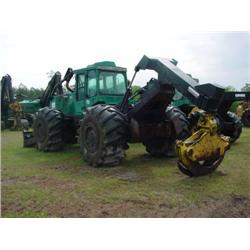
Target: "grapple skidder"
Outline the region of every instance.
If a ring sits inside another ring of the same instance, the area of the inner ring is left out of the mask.
[[[37,148],[42,151],[54,151],[63,149],[64,143],[80,143],[80,151],[85,161],[90,165],[95,167],[102,166],[112,166],[120,164],[130,143],[141,142],[145,147],[147,152],[154,156],[170,156],[173,152],[173,146],[176,146],[179,169],[185,174],[192,176],[204,175],[212,172],[219,166],[229,146],[229,138],[218,133],[218,122],[216,116],[225,91],[224,89],[216,85],[208,84],[199,85],[195,80],[188,76],[176,66],[176,61],[159,58],[150,58],[144,55],[135,68],[135,72],[132,81],[128,84],[125,68],[117,67],[114,63],[108,62],[97,63],[84,69],[74,71],[69,69],[62,81],[59,72],[53,77],[44,96],[40,102],[41,107],[37,113],[34,123],[34,134]],[[170,106],[176,89],[198,107],[198,118],[196,119],[195,130],[191,129],[189,120],[186,114],[176,107]],[[131,95],[131,87],[136,75],[141,70],[153,70],[158,74],[157,79],[152,78],[141,91],[139,101],[133,103]],[[69,84],[74,74],[75,78],[74,88]],[[67,92],[63,91],[62,84],[65,80]]]

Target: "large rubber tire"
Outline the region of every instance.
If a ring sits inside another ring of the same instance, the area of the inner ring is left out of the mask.
[[[34,122],[34,135],[37,149],[44,152],[59,151],[63,149],[64,142],[63,141],[63,120],[62,113],[59,111],[55,109],[47,107],[44,107],[38,111],[36,118]]]
[[[234,127],[233,130],[229,131],[226,131],[222,129],[221,133],[224,135],[229,136],[230,138],[230,143],[234,143],[240,136],[242,131],[242,123],[240,119],[235,113],[229,111],[227,112],[228,120],[232,122],[233,122]]]
[[[125,149],[129,148],[127,147],[127,134],[128,128],[127,121],[125,117],[118,109],[113,106],[107,105],[97,105],[87,109],[84,118],[81,122],[80,133],[80,147],[83,158],[90,166],[97,167],[104,165],[107,166],[114,166],[120,164],[121,160],[125,157]]]
[[[169,120],[173,129],[174,134],[174,138],[180,140],[184,140],[188,138],[191,134],[189,121],[188,120],[186,114],[179,109],[179,108],[171,106],[169,106],[166,110],[166,115],[165,113],[166,119],[168,122]]]
[[[155,138],[147,142],[144,142],[145,148],[146,146],[146,151],[151,155],[155,157],[172,157],[176,156],[175,147],[175,143],[176,139],[183,140],[189,137],[190,136],[189,123],[184,112],[183,112],[178,108],[171,106],[170,106],[166,109],[165,118],[167,124],[170,124],[170,129],[172,130],[171,137],[167,138]]]
[[[250,127],[250,109],[246,109],[243,114],[241,120],[244,126],[249,127]]]

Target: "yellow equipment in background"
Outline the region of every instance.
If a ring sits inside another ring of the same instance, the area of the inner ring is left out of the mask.
[[[16,101],[12,103],[9,106],[9,107],[13,114],[13,126],[10,128],[13,130],[21,130],[22,128],[21,117],[22,119],[22,109],[20,104]]]
[[[237,108],[236,111],[237,116],[239,116],[240,117],[242,122],[244,126],[249,127],[250,127],[250,102],[245,102],[241,103]]]

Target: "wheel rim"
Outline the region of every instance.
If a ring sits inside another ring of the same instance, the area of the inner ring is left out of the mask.
[[[85,138],[85,143],[87,151],[91,153],[95,153],[97,151],[99,142],[97,134],[94,128],[93,127],[89,127],[86,129]]]

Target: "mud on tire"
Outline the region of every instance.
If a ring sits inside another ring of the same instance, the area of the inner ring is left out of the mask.
[[[36,118],[34,122],[34,135],[36,143],[36,146],[38,150],[46,152],[53,151],[57,151],[62,150],[64,144],[63,141],[63,120],[62,113],[59,111],[55,109],[47,107],[44,107],[38,111]]]
[[[84,160],[90,165],[96,167],[104,165],[107,166],[111,166],[118,165],[125,156],[125,149],[127,149],[127,132],[128,128],[126,119],[122,113],[117,109],[113,106],[107,105],[97,105],[87,109],[84,118],[81,122],[80,133],[80,149]]]

